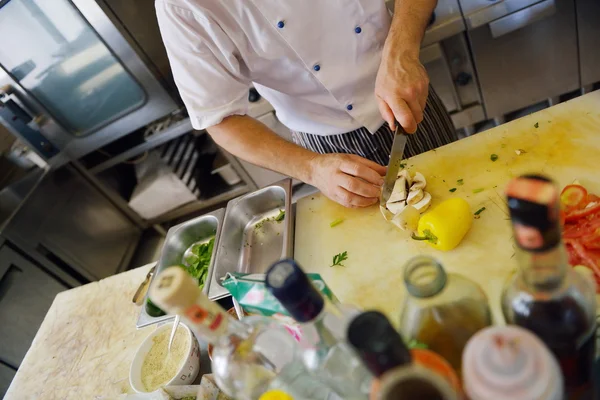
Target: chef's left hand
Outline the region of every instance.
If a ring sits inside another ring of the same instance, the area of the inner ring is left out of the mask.
[[[395,126],[396,119],[407,133],[415,133],[418,124],[422,121],[428,95],[429,79],[425,69],[419,60],[418,54],[403,54],[396,51],[388,51],[384,49],[383,56],[376,79],[375,92],[380,112],[383,118],[393,130]]]

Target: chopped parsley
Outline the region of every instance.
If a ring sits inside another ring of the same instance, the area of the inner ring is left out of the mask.
[[[450,191],[449,192],[453,193],[454,192],[458,189],[456,188],[452,188],[448,190]]]
[[[491,154],[490,159],[493,163],[494,162],[498,160],[498,155],[496,154]]]
[[[464,184],[464,180],[462,179],[458,179],[457,182],[458,185],[460,186]]]
[[[342,263],[342,262],[347,260],[347,251],[344,251],[344,252],[337,254],[333,257],[333,263],[330,267],[336,266],[340,266],[345,267]]]
[[[537,121],[534,125],[535,128],[538,128],[539,127],[539,123]]]

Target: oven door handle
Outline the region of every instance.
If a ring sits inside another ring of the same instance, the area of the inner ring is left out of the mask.
[[[542,1],[543,0],[500,0],[492,4],[465,15],[465,20],[468,30],[472,30],[488,24],[500,18],[508,16]]]
[[[556,9],[555,0],[546,0],[496,20],[489,24],[491,34],[493,38],[498,38],[553,15],[556,13]]]

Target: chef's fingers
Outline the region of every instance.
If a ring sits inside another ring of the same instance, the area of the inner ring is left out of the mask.
[[[350,208],[354,208],[367,207],[372,205],[378,202],[378,198],[369,198],[354,194],[339,185],[334,191],[335,201],[344,206]]]
[[[350,158],[344,161],[340,165],[340,170],[346,174],[359,178],[374,185],[380,186],[383,185],[383,180],[382,175],[366,165],[360,162],[357,162]]]
[[[382,176],[385,176],[386,171],[386,167],[368,159],[353,154],[349,154],[348,157],[352,159],[352,160],[360,163],[372,169],[376,172]]]
[[[420,103],[420,99],[416,99],[411,101],[407,101],[407,103],[413,115],[414,120],[418,125],[423,119],[423,109]]]
[[[368,198],[374,198],[378,199],[380,195],[381,188],[380,186],[376,186],[361,179],[342,173],[338,173],[336,177],[336,183],[343,188],[352,193]]]
[[[393,111],[391,109],[385,101],[378,97],[377,96],[377,101],[379,110],[382,117],[388,124],[390,128],[390,129],[395,130],[395,119]]]
[[[428,91],[429,87],[428,85],[426,86],[425,87],[424,92],[420,97],[420,105],[423,112],[424,114],[426,106],[429,93]]]
[[[388,103],[392,110],[396,119],[404,129],[408,133],[414,133],[417,128],[417,123],[409,106],[401,97],[396,97],[393,101]]]

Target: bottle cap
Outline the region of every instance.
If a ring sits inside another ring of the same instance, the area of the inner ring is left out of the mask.
[[[271,390],[264,393],[260,396],[259,400],[294,400],[292,396],[291,396],[285,392],[280,390]]]
[[[270,267],[265,276],[265,284],[275,298],[277,298],[293,318],[300,322],[307,322],[312,320],[320,314],[325,305],[323,297],[311,283],[307,276],[297,263],[291,259],[285,259],[276,263]]]
[[[534,335],[525,329],[514,326],[490,327],[480,331],[470,339],[465,348],[463,355],[462,369],[463,375],[463,386],[466,394],[472,400],[561,400],[563,395],[563,383],[562,376],[558,363],[543,343]]]
[[[546,177],[535,175],[526,175],[513,179],[509,184],[506,190],[511,220],[513,225],[514,235],[517,243],[522,249],[535,252],[540,251],[545,251],[558,245],[561,239],[561,231],[559,219],[560,208],[559,203],[559,191],[555,184]]]
[[[409,364],[412,359],[410,351],[404,343],[401,337],[388,320],[382,313],[375,311],[369,311],[356,316],[349,325],[347,333],[348,341],[363,361],[365,365],[375,376],[379,377],[389,370],[402,365]]]
[[[160,308],[170,313],[177,313],[176,309],[184,309],[192,305],[196,300],[201,291],[196,281],[183,269],[177,266],[173,266],[166,269],[159,274],[150,289],[150,298]]]

